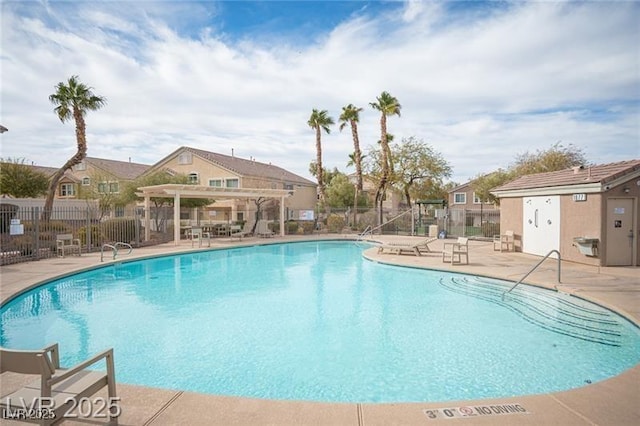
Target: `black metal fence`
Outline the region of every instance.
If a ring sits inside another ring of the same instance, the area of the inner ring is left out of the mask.
[[[58,241],[60,235],[70,234],[73,239],[79,240],[82,252],[99,251],[103,245],[124,242],[136,247],[165,243],[173,240],[173,206],[152,207],[150,213],[150,241],[144,241],[144,211],[140,207],[112,212],[115,217],[107,216],[96,207],[72,207],[62,206],[54,207],[49,220],[43,220],[41,207],[24,207],[3,203],[0,207],[0,265],[59,256]],[[416,208],[383,212],[383,226],[375,232],[390,235],[427,235],[436,236],[490,238],[500,234],[500,210],[476,210],[434,209],[423,212]],[[377,228],[377,210],[370,208],[361,208],[357,212],[352,209],[329,209],[313,212],[286,210],[285,235],[300,235],[316,233],[361,233],[366,229]],[[243,222],[248,222],[248,229],[259,218],[271,220],[270,227],[275,233],[280,233],[279,208],[272,208],[259,211],[252,209],[246,212]],[[198,209],[195,220],[180,220],[193,226],[212,221],[230,221],[226,217],[208,216],[205,211]],[[187,209],[181,213],[187,217],[194,214]]]
[[[448,209],[440,214],[442,218],[440,224],[449,236],[464,237],[491,238],[495,235],[500,235],[500,210],[478,210],[456,209]]]
[[[2,204],[0,210],[0,265],[54,257],[59,255],[58,245],[60,236],[69,235],[80,242],[81,252],[99,251],[103,244],[112,244],[116,242],[124,242],[136,247],[166,242],[172,239],[171,230],[167,225],[171,209],[161,209],[152,213],[151,241],[144,243],[143,212],[138,209],[117,212],[119,217],[106,217],[96,208],[54,207],[48,220],[43,220],[43,210],[39,207],[20,207],[9,204]]]

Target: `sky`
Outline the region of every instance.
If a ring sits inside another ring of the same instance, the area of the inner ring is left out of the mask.
[[[351,103],[361,108],[359,128],[361,145],[365,151],[380,139],[379,113],[369,106],[385,90],[399,100],[402,115],[388,118],[388,131],[399,141],[410,136],[425,141],[445,158],[454,171],[450,179],[458,183],[512,164],[518,155],[545,150],[558,142],[581,149],[593,165],[640,158],[640,1],[234,1],[0,1],[0,124],[10,129],[0,136],[0,158],[23,158],[30,164],[59,167],[76,152],[74,122],[60,123],[49,100],[57,84],[74,75],[108,101],[104,108],[86,114],[88,156],[153,164],[183,145],[274,164],[310,179],[309,163],[315,159],[315,132],[307,124],[312,109],[327,110],[337,123],[343,107]],[[322,139],[324,166],[351,173],[347,165],[353,145],[349,128],[340,131],[337,124]]]

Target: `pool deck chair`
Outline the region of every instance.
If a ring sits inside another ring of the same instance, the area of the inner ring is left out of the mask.
[[[241,239],[247,236],[252,234],[251,230],[249,229],[248,222],[245,222],[244,227],[243,227],[239,225],[232,225],[230,228],[230,235],[231,239],[236,238]]]
[[[456,242],[444,243],[444,247],[442,253],[442,262],[449,262],[453,265],[454,264],[463,264],[462,259],[464,256],[465,262],[463,263],[468,264],[469,263],[468,250],[468,238],[464,237],[459,237]]]
[[[393,243],[381,244],[378,248],[378,253],[382,253],[386,252],[396,254],[400,254],[405,253],[414,254],[417,256],[421,256],[422,253],[432,253],[433,251],[429,248],[429,244],[438,239],[434,237],[431,237],[414,244],[409,243],[405,244],[397,243]]]
[[[192,227],[189,234],[192,244],[192,248],[197,241],[200,248],[202,247],[202,243],[205,238],[208,244],[208,247],[211,247],[211,238],[209,232],[203,232],[202,228],[198,227]]]
[[[508,230],[502,235],[494,235],[493,241],[494,247],[494,251],[500,250],[500,252],[507,251],[507,252],[511,251],[515,251],[515,238],[514,231]]]
[[[5,418],[10,415],[32,408],[48,419],[32,420],[46,426],[63,419],[66,412],[73,406],[78,407],[82,400],[84,401],[106,386],[108,390],[108,397],[107,404],[104,414],[110,416],[115,413],[109,411],[110,404],[117,401],[113,353],[113,349],[109,349],[69,369],[60,369],[58,343],[39,350],[16,350],[0,348],[0,373],[9,372],[40,375],[38,379],[24,387],[10,394],[1,396],[0,407]],[[103,360],[106,364],[106,371],[99,371],[90,370],[86,368]],[[117,424],[117,417],[110,417],[110,424]]]
[[[81,243],[80,239],[74,238],[72,234],[58,234],[56,237],[56,249],[58,256],[65,257],[66,252],[76,252],[79,257],[81,254]]]
[[[265,220],[259,220],[257,224],[256,231],[256,235],[259,237],[263,237],[265,238],[274,236],[274,234],[268,227],[268,222]]]

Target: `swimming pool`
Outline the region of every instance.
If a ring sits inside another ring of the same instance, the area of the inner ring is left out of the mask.
[[[22,295],[1,308],[0,344],[13,348],[38,348],[59,341],[63,365],[71,365],[105,348],[114,346],[117,378],[120,382],[208,393],[262,398],[354,402],[397,402],[457,400],[544,393],[577,387],[615,375],[640,362],[640,334],[633,324],[603,308],[575,298],[525,286],[519,287],[502,302],[501,294],[511,283],[473,276],[388,266],[362,259],[362,247],[346,242],[312,242],[267,245],[205,252],[117,264],[54,281]]]

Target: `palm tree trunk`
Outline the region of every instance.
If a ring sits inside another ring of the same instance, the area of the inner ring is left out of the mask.
[[[77,150],[76,154],[69,159],[52,177],[50,183],[41,217],[41,221],[48,222],[51,217],[54,199],[57,190],[57,186],[64,173],[72,167],[82,162],[86,156],[87,149],[86,136],[86,127],[84,119],[80,111],[76,108],[74,108],[74,118],[76,125],[76,132]]]
[[[353,119],[350,124],[351,124],[352,136],[354,144],[354,150],[355,162],[357,181],[357,192],[363,190],[363,182],[361,160],[361,153],[359,144],[359,140],[357,126],[357,122]]]
[[[386,116],[384,112],[382,112],[380,121],[381,131],[381,152],[382,170],[382,174],[376,193],[376,203],[378,207],[378,225],[382,225],[382,220],[383,210],[382,205],[389,176],[388,150],[387,143],[388,145],[386,127]]]
[[[321,130],[318,125],[316,128],[316,141],[317,157],[316,161],[317,169],[317,177],[320,197],[320,201],[324,204],[325,198],[325,192],[323,176],[322,156],[321,139]]]

